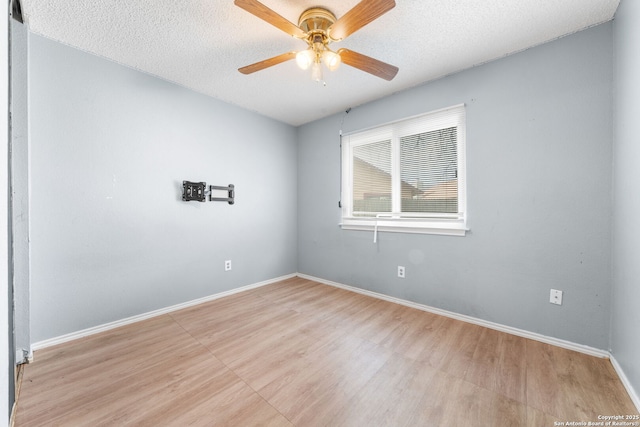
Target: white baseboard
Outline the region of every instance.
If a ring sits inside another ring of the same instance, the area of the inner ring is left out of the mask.
[[[523,330],[449,311],[355,287],[300,273],[296,273],[260,282],[179,304],[130,317],[94,327],[33,343],[31,351],[42,349],[116,328],[207,302],[295,277],[298,277],[387,301],[428,312],[507,333],[590,355],[602,358],[609,358],[613,366],[639,412],[640,412],[640,399],[616,359],[607,351]]]
[[[631,399],[640,414],[640,397],[636,391],[631,384],[628,378],[622,368],[619,364],[615,357],[611,353],[610,360],[613,366],[621,381],[628,393]]]
[[[631,384],[624,371],[615,358],[609,351],[603,350],[540,334],[487,321],[469,316],[456,313],[401,299],[359,288],[308,275],[298,273],[297,276],[306,279],[391,302],[470,323],[507,333],[541,342],[601,358],[608,358],[611,362],[614,368],[637,410],[640,412],[640,397],[638,393]]]
[[[323,279],[299,273],[298,277],[314,281],[347,290],[409,307],[463,321],[518,336],[549,344],[563,348],[602,358],[610,358],[609,351],[599,349],[544,335],[496,323],[449,311],[436,308],[371,291]]]
[[[295,273],[264,281],[252,284],[238,288],[179,304],[130,317],[112,322],[78,331],[34,343],[32,345],[31,351],[34,351],[60,344],[88,336],[144,320],[214,300],[252,289],[268,285],[273,283],[292,278],[298,276]]]

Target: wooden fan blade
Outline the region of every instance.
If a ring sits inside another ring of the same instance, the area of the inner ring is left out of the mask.
[[[355,6],[339,19],[328,29],[329,37],[335,41],[342,40],[395,7],[395,0],[363,0]]]
[[[286,19],[268,7],[256,0],[235,0],[234,4],[261,19],[267,22],[285,32],[297,38],[302,38],[306,36],[305,32],[297,26]]]
[[[238,69],[241,73],[246,74],[250,74],[264,69],[281,63],[295,58],[297,53],[292,51],[252,64]]]
[[[359,53],[343,48],[336,51],[340,56],[343,63],[384,79],[390,81],[394,78],[399,70],[399,68]]]

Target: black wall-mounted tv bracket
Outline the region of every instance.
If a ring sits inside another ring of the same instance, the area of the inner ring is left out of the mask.
[[[234,203],[235,192],[233,183],[226,186],[209,186],[209,201],[225,201],[229,203],[227,204],[233,205]],[[213,190],[220,190],[227,191],[228,195],[226,198],[212,197]]]
[[[206,182],[195,182],[183,181],[183,188],[182,201],[194,201],[205,202],[208,195],[209,201],[224,201],[231,205],[234,205],[235,192],[233,183],[226,186],[216,186],[210,185],[207,190]],[[212,197],[213,190],[220,190],[227,191],[228,197]]]

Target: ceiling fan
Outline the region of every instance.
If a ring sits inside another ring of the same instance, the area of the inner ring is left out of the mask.
[[[327,9],[320,7],[310,8],[301,14],[297,26],[257,0],[234,0],[234,4],[290,35],[306,42],[309,48],[298,52],[292,51],[240,68],[239,71],[244,74],[250,74],[295,58],[299,67],[306,70],[311,66],[312,77],[315,81],[322,82],[322,72],[321,63],[325,64],[331,71],[335,70],[342,62],[348,65],[389,81],[395,77],[399,69],[394,66],[362,54],[344,48],[334,51],[329,48],[330,43],[342,40],[395,7],[395,0],[363,0],[355,6],[339,19]]]

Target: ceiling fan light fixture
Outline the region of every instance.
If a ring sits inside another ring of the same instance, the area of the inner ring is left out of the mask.
[[[309,49],[298,52],[296,55],[296,62],[299,68],[303,70],[307,70],[311,65],[315,63],[316,56],[312,49]]]
[[[311,77],[313,81],[318,82],[318,83],[323,82],[323,75],[321,66],[319,61],[317,61],[313,63],[311,70]]]
[[[393,79],[398,72],[398,68],[365,55],[343,48],[334,53],[327,45],[333,42],[342,40],[384,14],[395,7],[395,0],[361,0],[340,18],[336,19],[335,15],[327,9],[322,7],[313,7],[306,10],[301,14],[297,26],[258,0],[234,0],[234,4],[295,38],[307,43],[309,49],[299,52],[292,51],[237,69],[244,74],[250,74],[295,58],[299,68],[305,70],[311,67],[313,80],[322,81],[322,71],[321,63],[325,64],[330,71],[336,70],[342,62],[352,67],[389,81]]]
[[[330,71],[335,71],[339,67],[341,62],[341,58],[339,54],[330,50],[331,49],[325,49],[322,54],[322,59],[324,63]]]

